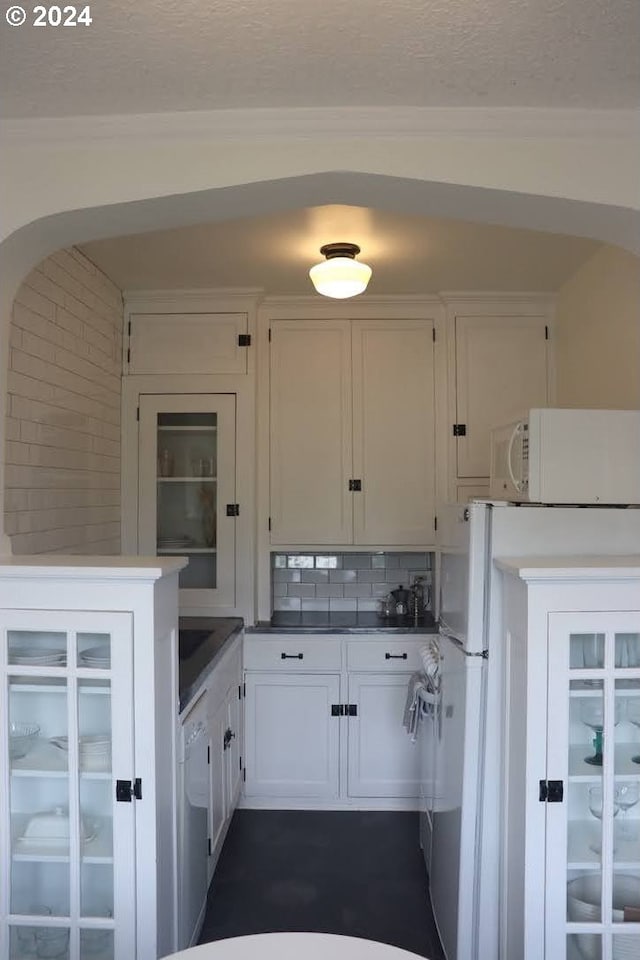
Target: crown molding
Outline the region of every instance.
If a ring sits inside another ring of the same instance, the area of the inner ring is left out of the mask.
[[[261,298],[264,292],[262,288],[174,288],[164,289],[140,289],[130,290],[126,289],[122,291],[123,298],[127,303],[144,302],[152,303],[178,299],[182,301],[200,301],[212,298],[230,300],[243,300]]]
[[[0,126],[0,137],[7,146],[34,142],[53,145],[114,141],[120,142],[194,140],[256,141],[286,138],[312,140],[335,138],[416,139],[434,137],[517,139],[591,139],[595,138],[634,139],[640,137],[640,111],[629,109],[610,110],[594,109],[483,107],[425,108],[411,107],[267,108],[163,113],[4,119]]]

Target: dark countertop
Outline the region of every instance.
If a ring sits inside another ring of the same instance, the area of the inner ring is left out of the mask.
[[[243,618],[181,617],[179,621],[179,710],[182,711],[196,693],[198,688],[215,667],[232,641],[243,628]]]
[[[389,634],[438,633],[438,625],[431,614],[427,613],[419,621],[407,616],[390,619],[383,618],[374,612],[351,612],[347,611],[331,613],[321,612],[296,612],[285,611],[275,613],[270,621],[259,622],[244,631],[248,634],[254,633],[337,634],[370,634],[374,633]]]

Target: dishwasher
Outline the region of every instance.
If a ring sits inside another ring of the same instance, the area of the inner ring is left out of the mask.
[[[205,911],[208,886],[208,862],[209,778],[207,718],[207,699],[203,695],[191,709],[182,722],[181,730],[179,763],[180,805],[180,867],[178,881],[179,923],[179,949],[183,949],[197,942]]]

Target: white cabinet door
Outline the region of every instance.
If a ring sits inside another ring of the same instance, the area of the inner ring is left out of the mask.
[[[209,374],[245,374],[247,370],[247,347],[241,345],[240,337],[247,332],[247,313],[142,313],[130,312],[129,317],[129,341],[126,372],[130,374],[184,374],[190,376]]]
[[[350,334],[349,321],[325,321],[297,320],[273,322],[271,329],[271,381],[270,386],[271,462],[271,540],[272,544],[349,543],[352,538],[352,495],[349,491],[349,481],[352,476]]]
[[[362,490],[353,494],[354,514],[354,542],[360,544],[422,544],[432,542],[434,534],[435,465],[434,446],[434,361],[433,324],[429,320],[353,320],[353,369],[354,477],[362,480]]]
[[[227,711],[226,704],[222,704],[217,710],[210,721],[210,758],[211,799],[209,832],[209,852],[210,876],[212,875],[224,834],[227,815],[226,757],[225,742],[225,734],[227,727]]]
[[[233,607],[235,603],[235,396],[231,394],[175,395],[145,394],[140,397],[139,513],[138,550],[143,555],[188,556],[189,564],[180,574],[180,605],[183,612],[221,605]]]
[[[383,675],[352,672],[349,676],[349,704],[357,706],[357,715],[348,717],[348,796],[353,797],[418,797],[420,790],[419,754],[416,744],[412,742],[403,725],[403,718],[410,674]]]
[[[238,693],[238,686],[234,684],[228,692],[225,704],[227,725],[225,731],[223,748],[225,753],[225,796],[227,819],[231,816],[236,803],[239,792],[241,776],[241,747],[242,739],[241,718],[242,714],[241,703]]]
[[[134,764],[133,675],[133,617],[127,613],[3,610],[0,643],[1,699],[9,716],[9,742],[1,745],[0,770],[4,802],[0,826],[3,882],[0,888],[0,915],[9,920],[9,927],[0,931],[0,951],[4,957],[49,956],[88,956],[90,952],[112,960],[136,957],[136,858],[135,835],[136,801],[131,793]]]
[[[284,675],[247,673],[246,680],[245,721],[245,795],[249,797],[273,797],[335,799],[339,791],[339,716],[332,714],[332,705],[339,704],[340,680],[339,675]]]
[[[546,328],[546,317],[502,316],[457,316],[455,322],[456,404],[456,423],[464,426],[464,435],[456,437],[457,473],[458,478],[490,476],[490,428],[515,419],[531,408],[548,406],[548,370]]]

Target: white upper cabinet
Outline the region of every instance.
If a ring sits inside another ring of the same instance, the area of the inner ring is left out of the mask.
[[[434,465],[434,400],[433,325],[431,320],[378,319],[374,320],[277,320],[271,325],[271,544],[320,544],[415,545],[433,541]]]
[[[548,317],[542,314],[534,316],[496,315],[455,315],[455,420],[456,474],[458,478],[472,478],[489,477],[490,428],[517,418],[530,408],[547,406],[549,401],[548,352]]]
[[[299,320],[274,322],[272,326],[271,359],[271,526],[273,543],[339,543],[352,542],[351,494],[349,488],[352,458],[351,441],[351,423],[352,419],[350,322],[345,320],[329,321]]]
[[[360,544],[425,544],[433,540],[435,490],[433,325],[422,320],[361,320],[353,322],[353,453],[354,477],[362,480],[362,491],[353,495],[354,519],[354,542]]]
[[[190,562],[180,575],[180,602],[182,611],[198,615],[212,606],[234,607],[236,594],[235,574],[236,518],[239,507],[235,502],[236,452],[235,445],[236,397],[232,394],[142,394],[139,399],[140,423],[138,544],[140,552],[145,555],[186,556]]]
[[[248,317],[246,312],[231,313],[169,312],[156,313],[134,312],[133,307],[128,315],[128,342],[125,369],[128,374],[178,374],[195,375],[218,374],[246,374],[248,354],[246,340]]]

